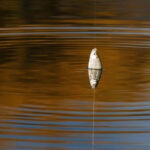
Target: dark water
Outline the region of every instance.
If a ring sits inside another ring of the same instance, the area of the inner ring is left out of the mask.
[[[33,0],[29,1],[21,0],[2,0],[0,8],[0,101],[0,150],[92,150],[92,117],[93,91],[89,85],[88,74],[86,69],[91,48],[98,47],[104,69],[100,83],[96,90],[95,117],[95,150],[150,150],[150,17],[150,2],[147,0],[136,0],[129,1],[113,0],[97,0],[95,9],[93,0],[63,0],[49,1]],[[94,19],[96,13],[96,27]]]

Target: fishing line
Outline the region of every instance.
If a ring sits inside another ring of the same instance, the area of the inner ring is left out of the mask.
[[[95,140],[95,87],[93,90],[93,114],[92,119],[93,117],[92,122],[93,120],[92,129],[92,150],[94,150]],[[96,4],[97,6],[96,0],[94,0],[94,25],[95,39],[95,49],[97,45],[97,38],[96,31],[96,27],[97,21],[96,23],[97,18],[96,13],[97,12],[96,9]]]
[[[94,0],[94,25],[95,31],[94,29],[95,35],[95,48],[97,45],[97,37],[96,30],[97,18],[96,14],[97,10],[96,4],[97,6],[97,2],[98,1]]]
[[[95,87],[93,90],[93,117],[92,115],[93,119],[92,122],[93,120],[92,129],[92,150],[94,150],[95,138],[95,132],[94,134],[95,130]]]

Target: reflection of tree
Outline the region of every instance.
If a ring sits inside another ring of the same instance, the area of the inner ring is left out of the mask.
[[[57,1],[47,0],[42,1],[40,0],[33,0],[29,1],[25,0],[3,0],[1,1],[0,12],[0,25],[3,26],[13,26],[25,24],[50,24],[57,20],[57,22],[62,23],[63,20],[68,19],[93,19],[95,10],[94,3],[94,1],[90,0],[81,0],[83,1],[75,0],[55,0]],[[148,20],[149,18],[149,2],[145,0],[143,1],[139,1],[139,0],[133,3],[130,0],[123,2],[121,0],[117,1],[105,1],[97,0],[97,4],[96,8],[97,14],[97,18],[102,19],[117,19],[121,20],[125,19],[126,20],[143,19]]]
[[[83,2],[78,3],[73,0],[63,0],[63,2],[60,0],[54,1],[44,0],[46,1],[36,0],[29,1],[23,0],[19,0],[13,1],[9,0],[5,1],[3,0],[1,3],[0,9],[1,25],[10,25],[11,23],[18,24],[24,24],[47,23],[51,23],[51,20],[56,19],[62,19],[70,17],[71,18],[82,15],[82,12],[86,10],[87,12],[89,9],[89,5],[85,5],[87,4]]]

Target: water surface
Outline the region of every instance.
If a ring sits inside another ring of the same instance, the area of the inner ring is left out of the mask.
[[[97,47],[102,61],[103,68],[104,68],[100,83],[95,92],[95,150],[148,150],[150,147],[149,139],[150,139],[150,73],[150,43],[149,0],[137,1],[103,1],[97,0],[96,10],[92,0],[81,1],[67,0],[53,2],[51,1],[32,1],[26,2],[22,0],[13,2],[13,1],[4,1],[0,9],[5,15],[1,15],[0,42],[0,128],[0,150],[92,150],[92,121],[93,91],[90,86],[88,78],[87,66],[90,52],[92,48]],[[96,27],[94,24],[94,14],[95,9],[97,14]],[[7,2],[9,7],[5,7]]]

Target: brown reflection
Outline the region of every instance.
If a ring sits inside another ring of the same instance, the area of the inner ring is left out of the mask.
[[[51,39],[51,36],[17,37],[14,41],[13,37],[6,37],[0,43],[0,58],[0,80],[1,84],[0,89],[0,108],[1,106],[0,113],[1,114],[0,121],[4,128],[0,135],[9,135],[31,136],[37,137],[41,136],[55,138],[53,139],[45,139],[45,143],[69,143],[67,139],[71,137],[80,137],[80,134],[87,136],[92,133],[88,129],[90,121],[92,124],[91,115],[91,99],[92,95],[91,90],[89,87],[86,68],[90,50],[96,42],[92,39],[75,38],[77,39],[59,39],[55,34],[55,39]],[[136,102],[149,100],[149,98],[146,94],[148,93],[149,71],[149,49],[144,47],[142,49],[136,45],[134,47],[133,43],[141,43],[149,39],[145,36],[136,36],[121,35],[118,37],[112,34],[110,35],[105,35],[104,38],[97,39],[97,44],[100,50],[104,68],[105,76],[103,76],[102,84],[101,88],[96,89],[97,112],[101,113],[102,111],[108,115],[99,115],[95,117],[110,117],[107,121],[108,125],[104,132],[101,128],[101,124],[107,124],[104,118],[95,121],[95,123],[100,123],[100,128],[96,127],[95,134],[115,134],[116,132],[111,129],[107,131],[109,124],[121,121],[121,119],[110,119],[113,117],[128,117],[128,115],[116,115],[108,114],[114,112],[110,107],[114,108],[113,106],[101,105],[98,106],[98,102]],[[13,138],[3,139],[3,143],[8,142],[11,148],[17,140],[21,141],[23,140]],[[89,72],[96,75],[90,76],[98,81],[102,72]],[[34,139],[29,142],[43,142],[42,141]],[[81,131],[73,131],[77,128],[81,127]],[[57,141],[57,138],[64,138],[65,140]],[[117,133],[122,134],[126,131],[117,131]],[[139,131],[128,131],[129,132],[136,133]],[[81,125],[76,126],[77,121]],[[22,139],[25,141],[30,141],[27,139]],[[105,38],[110,36],[114,38]],[[83,128],[88,130],[82,131]],[[126,109],[125,112],[130,113]],[[75,115],[71,113],[75,111]],[[80,142],[75,142],[73,143],[77,144]],[[4,143],[2,147],[6,147]],[[124,46],[132,46],[132,47],[126,47]]]
[[[94,2],[91,0],[73,1],[75,0],[63,0],[63,2],[58,0],[56,1],[52,1],[44,0],[46,1],[42,2],[39,0],[35,1],[31,1],[19,0],[14,1],[10,0],[4,1],[6,0],[2,0],[0,10],[0,16],[1,20],[0,25],[4,27],[9,26],[27,25],[31,24],[35,25],[40,24],[46,25],[44,24],[58,25],[63,24],[61,25],[66,25],[66,23],[70,23],[76,25],[76,24],[81,25],[80,21],[86,25],[90,24],[91,25],[93,21],[91,23],[90,19],[93,19],[95,7],[94,6]],[[99,24],[103,24],[105,21],[105,24],[109,25],[114,23],[114,20],[116,20],[116,24],[120,24],[120,20],[123,21],[127,26],[126,21],[130,21],[132,26],[133,21],[138,21],[138,23],[145,21],[149,20],[149,2],[146,0],[141,1],[139,0],[131,2],[132,1],[128,0],[124,3],[120,0],[114,2],[112,1],[105,1],[97,0],[96,3],[96,10],[97,18],[100,20],[104,20]],[[88,19],[88,21],[84,22],[83,21],[85,20]],[[146,21],[145,24],[146,26]]]
[[[149,140],[146,144],[147,135],[142,135],[149,132],[149,111],[150,55],[149,49],[150,45],[149,39],[150,39],[149,1],[145,0],[137,0],[136,2],[128,0],[124,2],[120,0],[116,1],[112,1],[96,0],[97,4],[96,9],[96,28],[93,28],[94,20],[95,16],[93,0],[59,0],[53,1],[47,0],[43,1],[39,0],[33,0],[29,1],[25,0],[2,0],[0,8],[0,109],[0,149],[34,149],[39,150],[44,149],[63,150],[70,149],[75,146],[84,148],[88,149],[89,140],[91,136],[91,125],[92,121],[91,100],[93,96],[89,87],[86,68],[90,50],[95,47],[95,43],[100,50],[104,68],[105,76],[103,76],[102,84],[101,88],[96,88],[95,127],[95,144],[100,149],[114,149],[114,145],[120,146],[120,149],[138,149],[137,144],[142,150],[144,145],[149,145]],[[98,85],[101,76],[102,70],[88,70],[90,82],[94,80],[94,88]],[[95,38],[95,31],[98,32]],[[56,147],[61,143],[61,147]],[[139,137],[137,133],[141,133]],[[122,147],[126,145],[129,147]],[[54,144],[53,148],[50,147]]]
[[[26,95],[34,95],[36,98],[54,95],[63,96],[71,96],[75,95],[77,96],[82,95],[86,96],[86,93],[90,93],[90,90],[87,89],[88,84],[88,80],[85,72],[82,71],[86,68],[86,65],[89,52],[87,49],[90,49],[94,44],[93,40],[78,39],[74,40],[72,39],[64,40],[56,39],[49,41],[48,40],[44,41],[42,37],[37,37],[32,40],[28,40],[23,36],[21,40],[18,39],[17,43],[12,42],[12,39],[6,40],[7,45],[5,47],[1,47],[1,52],[0,57],[2,58],[0,63],[1,89],[1,93],[6,92],[11,93],[15,92],[20,93]],[[130,44],[133,41],[139,40],[140,36],[136,37],[132,37],[125,36],[115,37],[113,38],[103,39],[99,39],[97,42],[100,47],[101,44],[100,51],[102,54],[102,59],[105,66],[105,75],[102,81],[104,85],[100,92],[103,99],[110,100],[120,100],[120,98],[124,101],[128,100],[126,92],[134,99],[139,99],[139,97],[136,97],[136,93],[142,93],[144,84],[149,81],[148,75],[146,73],[149,67],[149,52],[147,48],[142,49],[134,47],[126,48],[128,47],[117,47],[117,43],[120,43],[124,40]],[[146,37],[141,37],[141,43],[145,38],[147,41]],[[118,90],[123,94],[116,94]],[[38,44],[34,39],[39,39]],[[75,89],[80,89],[79,91]]]

